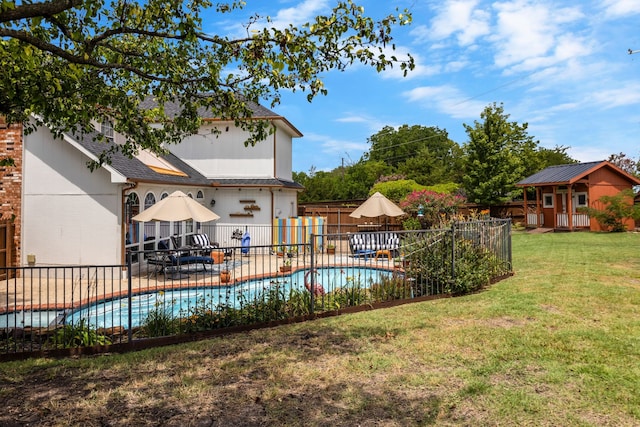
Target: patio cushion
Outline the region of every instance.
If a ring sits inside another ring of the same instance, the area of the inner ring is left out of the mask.
[[[192,234],[191,237],[191,245],[197,248],[200,248],[204,250],[210,250],[219,246],[215,243],[213,244],[211,243],[209,238],[207,234]]]
[[[351,236],[349,240],[351,252],[354,254],[364,251],[374,251],[383,250],[398,251],[400,244],[400,239],[396,232],[374,232],[372,233],[358,233]]]

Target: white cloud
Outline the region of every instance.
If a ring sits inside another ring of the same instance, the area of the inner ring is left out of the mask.
[[[274,17],[271,18],[271,23],[267,26],[282,29],[289,26],[290,24],[296,26],[307,22],[325,11],[329,6],[328,0],[307,0],[297,3],[295,6],[279,10]]]
[[[323,154],[333,155],[348,152],[362,152],[369,149],[369,144],[365,141],[356,142],[348,140],[338,139],[328,135],[323,135],[315,133],[311,133],[306,135],[305,136],[305,142],[310,143],[316,143],[313,145],[320,145],[319,149]]]
[[[636,0],[608,0],[604,2],[604,6],[606,11],[606,15],[610,17],[628,17],[629,15],[636,14],[640,13],[640,1]]]
[[[436,16],[431,22],[431,28],[427,31],[424,27],[417,30],[414,35],[423,37],[427,37],[434,40],[440,40],[448,38],[455,34],[460,45],[464,46],[472,44],[479,37],[489,34],[489,22],[490,14],[486,11],[476,8],[478,4],[478,0],[450,0],[440,7]]]
[[[626,83],[620,82],[618,87],[596,92],[591,95],[591,99],[598,104],[599,104],[606,108],[612,108],[630,105],[636,105],[640,104],[640,84],[633,82]]]
[[[418,103],[427,108],[433,108],[456,119],[478,118],[483,109],[486,107],[487,103],[483,101],[478,101],[468,98],[456,88],[449,85],[441,86],[426,86],[418,87],[403,93],[408,101]]]
[[[571,57],[586,55],[590,53],[591,49],[586,41],[572,32],[572,25],[584,17],[580,10],[576,8],[555,8],[551,5],[537,2],[533,3],[527,0],[517,0],[510,2],[495,3],[494,7],[497,12],[497,20],[495,32],[489,39],[494,42],[495,56],[495,65],[499,67],[514,67],[513,71],[530,71],[553,64]]]
[[[368,122],[368,119],[364,117],[355,115],[348,115],[340,118],[336,119],[336,122],[347,123],[364,123]]]

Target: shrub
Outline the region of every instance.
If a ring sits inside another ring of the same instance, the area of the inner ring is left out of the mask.
[[[373,185],[373,186],[369,192],[369,196],[375,194],[375,192],[379,192],[391,200],[396,202],[401,200],[409,194],[415,191],[425,190],[426,187],[417,183],[414,180],[401,179],[397,180],[379,182]]]
[[[622,191],[615,195],[611,196],[603,196],[598,199],[603,208],[587,207],[581,207],[578,212],[582,212],[597,220],[607,231],[618,232],[626,231],[626,226],[623,221],[627,218],[640,219],[640,206],[634,205],[634,195],[633,190],[629,189]]]
[[[413,215],[421,215],[420,223],[424,226],[420,228],[438,227],[442,224],[448,222],[451,217],[456,214],[459,208],[464,204],[465,200],[463,197],[446,193],[441,193],[425,190],[415,191],[406,196],[400,203],[400,207],[407,213]]]
[[[380,302],[403,299],[411,297],[411,289],[406,280],[397,273],[393,273],[392,275],[386,276],[382,276],[379,283],[375,283],[371,285],[370,290],[371,297],[374,302]]]
[[[170,309],[165,307],[164,303],[159,303],[154,310],[150,311],[142,323],[141,328],[141,333],[147,337],[156,337],[172,335],[178,333],[179,333],[179,321],[173,315]]]
[[[411,265],[407,272],[408,276],[414,279],[415,283],[413,289],[414,297],[443,292],[458,295],[476,291],[489,284],[491,279],[500,273],[500,266],[498,258],[490,251],[477,243],[477,239],[464,238],[462,234],[456,235],[455,244],[451,237],[451,232],[442,230],[442,233],[431,234],[428,238],[415,238],[411,243]]]
[[[66,348],[73,347],[86,347],[90,346],[111,344],[110,340],[107,336],[99,334],[96,329],[91,328],[89,324],[86,323],[85,319],[81,319],[79,323],[75,324],[67,324],[62,328],[55,331],[54,335],[51,336],[49,343],[52,347],[57,347],[61,346]]]

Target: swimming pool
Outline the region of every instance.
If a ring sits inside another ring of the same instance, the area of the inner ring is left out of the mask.
[[[131,322],[129,322],[129,299],[123,298],[100,302],[69,313],[61,319],[61,323],[76,324],[83,321],[95,328],[103,328],[122,327],[129,330],[129,323],[135,328],[143,324],[150,313],[159,309],[175,317],[187,317],[191,311],[201,306],[214,310],[219,307],[226,306],[237,308],[246,303],[262,297],[264,293],[275,286],[286,294],[293,289],[301,291],[305,290],[305,274],[310,270],[298,270],[291,274],[256,280],[252,280],[227,286],[168,290],[141,294],[131,297]],[[379,282],[382,277],[392,275],[390,270],[360,267],[329,267],[316,269],[315,283],[320,284],[327,293],[341,287],[352,286],[369,287],[370,283]]]

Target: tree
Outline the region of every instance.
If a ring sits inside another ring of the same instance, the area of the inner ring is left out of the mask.
[[[529,170],[526,172],[526,176],[531,175],[543,169],[551,166],[558,165],[577,163],[578,161],[570,157],[567,153],[567,150],[571,147],[561,146],[556,146],[552,149],[548,149],[543,147],[539,147],[537,154],[539,161],[538,168],[534,170]]]
[[[375,194],[375,192],[379,192],[392,201],[397,203],[408,195],[415,191],[424,190],[426,187],[416,183],[414,180],[399,179],[399,180],[379,182],[375,183],[369,192],[369,196]]]
[[[391,31],[394,26],[408,24],[412,18],[407,12],[388,16],[378,21],[366,16],[363,8],[348,0],[337,2],[331,12],[299,27],[273,28],[269,17],[252,16],[245,25],[246,35],[236,38],[204,32],[203,25],[206,14],[230,15],[244,8],[245,1],[216,2],[214,11],[209,0],[156,0],[103,2],[99,0],[52,0],[44,2],[18,2],[14,0],[2,0],[0,11],[0,112],[9,122],[26,124],[28,132],[45,123],[57,133],[65,131],[86,132],[93,130],[92,122],[112,121],[115,130],[129,136],[128,142],[116,148],[129,156],[142,147],[160,152],[162,142],[177,143],[186,134],[196,132],[200,125],[198,110],[207,107],[215,117],[235,120],[237,125],[250,132],[247,144],[253,144],[265,138],[272,129],[265,121],[251,120],[250,102],[265,100],[273,106],[279,103],[281,90],[305,91],[309,101],[319,94],[327,94],[321,75],[330,69],[343,70],[355,63],[367,64],[379,71],[397,65],[406,72],[414,67],[413,58],[399,59],[386,53],[385,47],[393,48]],[[139,108],[141,101],[150,96],[157,101],[159,107],[147,110]],[[179,114],[171,115],[165,108],[172,101],[181,107]],[[161,123],[160,127],[151,127],[150,122]],[[35,121],[27,122],[34,114]]]
[[[637,177],[640,177],[640,163],[628,157],[623,153],[621,152],[617,154],[611,154],[607,160],[626,172]]]
[[[463,181],[468,201],[488,206],[505,202],[512,199],[516,189],[515,184],[523,178],[527,169],[527,160],[535,159],[535,155],[538,142],[527,134],[528,123],[520,125],[515,122],[508,122],[509,115],[504,113],[503,105],[494,103],[485,108],[481,114],[482,122],[475,121],[473,126],[464,124],[469,140],[463,147],[466,157],[465,173]]]
[[[449,181],[460,177],[461,165],[460,161],[462,157],[460,147],[453,141],[449,139],[447,131],[434,127],[426,127],[417,125],[409,126],[405,124],[397,128],[387,126],[369,138],[371,146],[363,158],[370,160],[383,161],[400,173],[422,185],[431,185]]]

